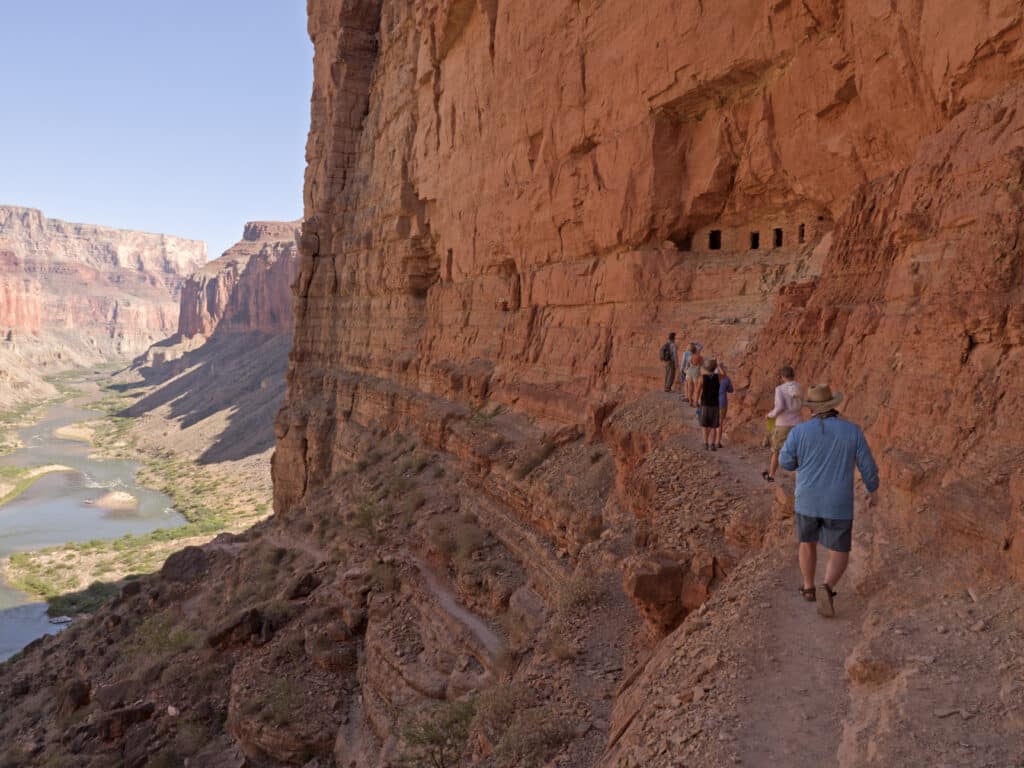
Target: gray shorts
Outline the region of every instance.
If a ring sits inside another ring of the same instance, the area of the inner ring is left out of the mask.
[[[800,543],[818,542],[827,549],[838,552],[850,552],[852,543],[852,519],[834,519],[805,516],[797,513],[796,518],[798,535]]]

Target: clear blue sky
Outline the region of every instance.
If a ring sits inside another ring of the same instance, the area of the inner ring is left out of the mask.
[[[238,240],[246,220],[289,220],[301,217],[305,138],[308,131],[313,51],[306,32],[306,0],[11,0],[0,11],[0,203],[35,207],[56,218],[206,239],[212,258]]]

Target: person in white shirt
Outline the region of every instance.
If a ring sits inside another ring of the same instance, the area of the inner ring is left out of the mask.
[[[779,372],[781,382],[775,389],[773,410],[768,413],[767,418],[776,420],[771,436],[771,454],[768,469],[762,472],[762,477],[769,483],[773,482],[779,463],[779,454],[792,428],[802,421],[803,392],[801,387],[795,380],[795,373],[792,367],[787,365],[782,367]]]

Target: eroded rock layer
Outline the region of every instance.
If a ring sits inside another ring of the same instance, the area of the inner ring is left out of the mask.
[[[242,240],[189,277],[182,288],[177,331],[181,337],[188,338],[198,335],[211,336],[218,327],[225,331],[257,331],[269,334],[288,334],[292,332],[291,285],[297,264],[296,236],[298,227],[294,224],[277,222],[249,222],[245,227]]]

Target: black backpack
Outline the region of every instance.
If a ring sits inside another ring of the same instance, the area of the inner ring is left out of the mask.
[[[670,347],[667,341],[662,347],[660,351],[660,358],[662,362],[670,362],[672,358]]]

